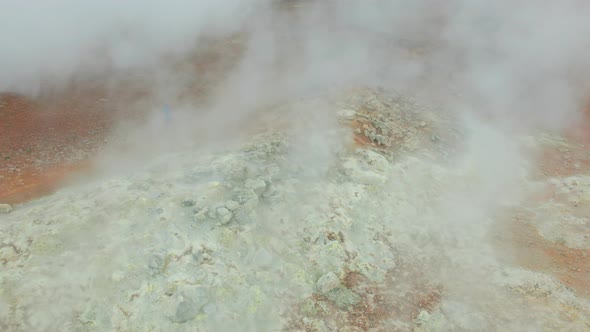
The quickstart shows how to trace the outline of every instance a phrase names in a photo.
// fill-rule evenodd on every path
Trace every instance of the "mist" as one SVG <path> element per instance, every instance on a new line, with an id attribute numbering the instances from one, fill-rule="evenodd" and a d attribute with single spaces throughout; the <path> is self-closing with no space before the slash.
<path id="1" fill-rule="evenodd" d="M 0 92 L 23 94 L 33 99 L 50 91 L 67 91 L 69 86 L 95 80 L 108 87 L 113 98 L 130 83 L 148 91 L 132 103 L 113 102 L 112 108 L 135 109 L 143 120 L 116 122 L 105 148 L 92 160 L 100 174 L 74 188 L 85 194 L 80 196 L 115 209 L 84 216 L 101 223 L 89 228 L 103 239 L 111 237 L 121 242 L 107 246 L 108 253 L 126 253 L 104 265 L 122 270 L 126 260 L 140 260 L 137 249 L 161 258 L 154 248 L 142 248 L 138 239 L 123 239 L 118 231 L 138 228 L 129 221 L 137 219 L 171 247 L 172 256 L 179 261 L 198 247 L 222 251 L 222 241 L 254 229 L 259 235 L 237 241 L 229 256 L 239 262 L 230 268 L 244 271 L 244 280 L 269 277 L 274 270 L 260 261 L 273 261 L 281 275 L 295 275 L 305 281 L 285 281 L 287 299 L 312 292 L 308 281 L 324 274 L 314 270 L 309 275 L 294 268 L 308 257 L 296 257 L 294 247 L 302 245 L 294 233 L 314 236 L 308 247 L 321 243 L 323 234 L 342 232 L 352 243 L 341 252 L 356 251 L 371 264 L 379 267 L 381 253 L 390 243 L 375 241 L 374 228 L 395 234 L 400 255 L 416 257 L 420 277 L 441 285 L 446 292 L 439 308 L 452 328 L 469 330 L 496 326 L 495 319 L 507 321 L 507 329 L 538 328 L 535 309 L 529 308 L 498 284 L 518 283 L 529 275 L 511 270 L 509 282 L 501 278 L 507 269 L 497 258 L 488 236 L 499 210 L 523 202 L 533 187 L 529 182 L 535 155 L 522 144 L 522 136 L 564 131 L 581 119 L 590 86 L 590 62 L 585 54 L 590 44 L 590 6 L 581 1 L 483 0 L 298 1 L 246 0 L 97 1 L 51 0 L 33 4 L 22 1 L 0 0 Z M 282 169 L 264 179 L 270 189 L 272 175 L 298 174 L 278 186 L 289 199 L 246 219 L 236 230 L 211 234 L 201 225 L 198 241 L 189 239 L 194 229 L 173 223 L 175 238 L 169 237 L 138 210 L 122 211 L 133 204 L 156 210 L 166 220 L 188 220 L 184 212 L 175 212 L 173 202 L 195 197 L 194 191 L 221 193 L 226 169 L 238 164 L 247 174 L 250 166 L 242 154 L 226 159 L 206 156 L 245 146 L 245 156 L 267 143 L 272 164 L 263 167 Z M 328 176 L 350 167 L 345 156 L 353 141 L 353 132 L 338 117 L 344 94 L 366 88 L 415 99 L 424 119 L 446 119 L 416 126 L 415 135 L 434 157 L 423 158 L 416 147 L 388 152 L 382 145 L 374 149 L 388 158 L 383 162 L 375 156 L 367 166 L 386 165 L 370 178 L 360 171 L 357 183 L 339 186 L 325 182 Z M 271 329 L 277 325 L 257 316 L 244 324 L 214 321 L 214 328 Z M 339 204 L 343 206 L 328 222 L 313 214 L 315 203 L 323 209 Z M 249 288 L 249 298 L 277 295 L 264 283 Z M 282 299 L 256 302 L 266 311 L 275 305 L 286 311 L 292 303 Z M 96 240 L 87 234 L 69 240 L 85 244 L 79 250 L 93 252 Z M 371 230 L 334 222 L 337 218 L 366 220 Z M 281 139 L 265 135 L 274 130 L 288 134 L 290 146 L 283 148 Z M 260 132 L 263 142 L 252 149 L 246 142 Z M 64 306 L 74 306 L 86 297 L 76 293 Z M 321 249 L 305 249 L 308 256 L 327 257 Z M 95 266 L 81 274 L 87 279 L 102 272 Z M 46 326 L 47 317 L 36 317 L 29 326 Z M 325 265 L 343 275 L 347 272 L 327 259 Z M 151 283 L 132 286 L 148 295 Z M 198 272 L 170 267 L 184 277 Z M 133 191 L 133 200 L 117 190 L 123 187 Z M 130 176 L 108 188 L 111 178 Z M 42 302 L 33 309 L 41 312 L 51 304 Z M 177 305 L 166 299 L 164 312 Z M 56 284 L 57 289 L 68 287 L 66 279 Z M 63 195 L 72 201 L 77 194 L 66 191 Z M 377 279 L 385 281 L 388 275 L 379 270 Z M 239 301 L 226 310 L 239 312 Z M 57 205 L 58 195 L 44 201 Z M 87 191 L 95 185 L 101 189 L 97 194 Z M 416 286 L 399 276 L 402 285 Z M 80 258 L 64 264 L 84 264 Z M 277 149 L 286 153 L 274 160 Z M 59 309 L 47 316 L 66 314 Z M 451 156 L 438 156 L 448 148 Z M 181 180 L 187 182 L 176 186 L 169 183 Z M 82 288 L 83 281 L 69 280 Z M 167 203 L 154 203 L 163 196 Z M 248 223 L 258 217 L 256 227 Z M 233 274 L 228 266 L 219 269 Z"/>
<path id="2" fill-rule="evenodd" d="M 359 84 L 379 84 L 398 89 L 435 90 L 429 95 L 437 95 L 441 91 L 452 91 L 461 95 L 465 106 L 498 118 L 508 118 L 552 127 L 565 125 L 573 119 L 580 103 L 584 102 L 588 67 L 583 52 L 590 42 L 583 32 L 589 27 L 586 18 L 588 6 L 578 1 L 570 0 L 556 4 L 527 1 L 453 1 L 442 4 L 437 1 L 374 1 L 367 3 L 356 1 L 182 1 L 158 2 L 76 1 L 54 0 L 32 6 L 23 2 L 3 1 L 0 65 L 2 76 L 0 91 L 35 94 L 45 87 L 66 84 L 76 77 L 100 77 L 107 73 L 141 71 L 154 85 L 153 91 L 170 91 L 205 74 L 195 72 L 187 79 L 185 74 L 168 68 L 171 60 L 190 56 L 205 39 L 224 38 L 238 32 L 247 36 L 246 53 L 218 93 L 232 98 L 217 97 L 215 102 L 230 98 L 238 104 L 266 97 L 320 91 L 334 85 Z M 167 79 L 155 77 L 163 69 Z M 415 51 L 424 53 L 417 57 L 411 55 Z"/>

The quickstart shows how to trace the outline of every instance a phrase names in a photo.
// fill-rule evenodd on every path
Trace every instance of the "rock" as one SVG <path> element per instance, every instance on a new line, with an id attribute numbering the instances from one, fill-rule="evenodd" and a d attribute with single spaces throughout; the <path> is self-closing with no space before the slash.
<path id="1" fill-rule="evenodd" d="M 214 315 L 217 311 L 217 306 L 214 304 L 212 303 L 208 303 L 210 304 L 205 305 L 202 309 L 205 314 L 210 315 Z"/>
<path id="2" fill-rule="evenodd" d="M 150 271 L 150 275 L 154 276 L 162 272 L 162 271 L 164 264 L 164 260 L 161 256 L 155 255 L 149 259 L 148 263 L 148 267 Z"/>
<path id="3" fill-rule="evenodd" d="M 255 219 L 255 213 L 256 212 L 251 209 L 246 209 L 242 207 L 242 208 L 237 211 L 234 215 L 234 219 L 237 223 L 242 225 L 250 223 Z"/>
<path id="4" fill-rule="evenodd" d="M 15 247 L 9 245 L 9 246 L 0 247 L 0 261 L 4 263 L 8 262 L 12 262 L 18 260 L 19 256 L 19 252 L 16 251 Z"/>
<path id="5" fill-rule="evenodd" d="M 369 185 L 379 185 L 383 184 L 387 182 L 387 178 L 383 175 L 372 172 L 366 171 L 357 171 L 359 172 L 354 172 L 351 176 L 354 181 L 360 184 Z"/>
<path id="6" fill-rule="evenodd" d="M 210 297 L 209 291 L 204 287 L 198 287 L 193 290 L 189 290 L 187 294 L 183 294 L 182 301 L 178 304 L 175 315 L 174 320 L 179 323 L 184 323 L 192 320 L 196 318 L 200 311 L 209 303 Z"/>
<path id="7" fill-rule="evenodd" d="M 362 154 L 365 161 L 370 167 L 380 172 L 384 172 L 388 170 L 390 168 L 390 164 L 388 160 L 382 155 L 378 153 L 371 150 L 363 150 Z"/>
<path id="8" fill-rule="evenodd" d="M 308 331 L 321 332 L 327 332 L 331 331 L 323 320 L 318 319 L 315 319 L 308 321 L 306 325 L 308 326 Z"/>
<path id="9" fill-rule="evenodd" d="M 420 326 L 427 323 L 430 319 L 430 315 L 427 311 L 423 310 L 418 314 L 418 315 L 415 320 L 415 323 L 419 326 Z"/>
<path id="10" fill-rule="evenodd" d="M 211 210 L 208 210 L 207 216 L 212 219 L 216 219 L 218 215 L 217 214 L 217 210 L 209 209 Z"/>
<path id="11" fill-rule="evenodd" d="M 327 293 L 334 289 L 340 285 L 340 281 L 339 279 L 334 272 L 330 272 L 326 274 L 319 278 L 316 284 L 317 290 L 322 293 Z"/>
<path id="12" fill-rule="evenodd" d="M 184 323 L 194 319 L 197 315 L 200 309 L 196 304 L 189 300 L 184 300 L 178 304 L 176 311 L 175 317 L 175 321 L 179 323 Z"/>
<path id="13" fill-rule="evenodd" d="M 209 211 L 209 209 L 205 207 L 196 213 L 193 217 L 193 219 L 195 222 L 207 220 L 207 215 Z"/>
<path id="14" fill-rule="evenodd" d="M 197 210 L 200 210 L 206 208 L 207 202 L 207 198 L 205 197 L 201 197 L 196 200 L 194 205 Z"/>
<path id="15" fill-rule="evenodd" d="M 254 191 L 257 195 L 261 195 L 266 191 L 266 187 L 267 185 L 265 181 L 258 179 L 255 180 L 249 179 L 245 182 L 245 187 Z"/>
<path id="16" fill-rule="evenodd" d="M 361 296 L 349 289 L 340 287 L 334 289 L 327 293 L 326 292 L 326 297 L 332 302 L 333 302 L 335 306 L 343 310 L 348 310 L 352 306 L 358 304 L 361 300 Z"/>
<path id="17" fill-rule="evenodd" d="M 192 256 L 193 256 L 193 258 L 197 264 L 202 264 L 205 260 L 204 254 L 204 250 L 200 249 L 194 252 Z"/>
<path id="18" fill-rule="evenodd" d="M 12 212 L 13 209 L 11 205 L 7 204 L 0 204 L 0 214 L 7 214 L 11 212 Z"/>
<path id="19" fill-rule="evenodd" d="M 233 217 L 233 215 L 230 211 L 230 210 L 224 207 L 221 207 L 216 210 L 216 211 L 222 225 L 228 224 L 232 219 Z"/>
<path id="20" fill-rule="evenodd" d="M 365 154 L 365 165 L 361 165 L 357 159 L 349 159 L 342 164 L 342 171 L 344 175 L 351 177 L 354 182 L 366 185 L 379 185 L 384 183 L 387 181 L 387 177 L 378 173 L 385 173 L 385 170 L 390 167 L 389 162 L 381 155 L 374 153 L 370 155 Z M 365 170 L 367 166 L 371 167 L 371 170 Z"/>
<path id="21" fill-rule="evenodd" d="M 373 139 L 378 145 L 389 146 L 389 142 L 388 138 L 382 135 L 378 134 L 376 134 Z"/>
<path id="22" fill-rule="evenodd" d="M 235 181 L 239 181 L 247 178 L 256 174 L 256 169 L 245 160 L 232 156 L 228 156 L 217 161 L 216 166 L 226 179 Z"/>
<path id="23" fill-rule="evenodd" d="M 188 199 L 186 200 L 185 200 L 181 203 L 183 207 L 191 207 L 195 205 L 197 203 L 193 200 Z"/>
<path id="24" fill-rule="evenodd" d="M 230 211 L 234 211 L 238 209 L 240 206 L 241 205 L 237 202 L 233 200 L 230 200 L 225 203 L 225 207 Z"/>
<path id="25" fill-rule="evenodd" d="M 262 195 L 263 198 L 267 198 L 275 196 L 277 196 L 278 192 L 273 187 L 269 187 Z"/>
<path id="26" fill-rule="evenodd" d="M 241 213 L 248 214 L 257 207 L 258 203 L 258 195 L 251 189 L 242 189 L 237 192 L 235 199 L 242 205 L 239 209 Z"/>
<path id="27" fill-rule="evenodd" d="M 164 293 L 167 296 L 172 296 L 176 293 L 178 286 L 174 284 L 172 284 L 167 287 Z"/>
<path id="28" fill-rule="evenodd" d="M 338 112 L 338 116 L 343 119 L 348 120 L 352 120 L 355 118 L 356 114 L 357 113 L 353 110 L 342 110 Z"/>
<path id="29" fill-rule="evenodd" d="M 212 259 L 212 252 L 210 249 L 204 248 L 200 248 L 202 249 L 195 250 L 193 253 L 193 258 L 197 264 L 209 263 Z"/>
<path id="30" fill-rule="evenodd" d="M 372 141 L 375 141 L 376 137 L 377 134 L 375 129 L 373 128 L 366 128 L 364 132 L 364 136 L 368 138 Z"/>

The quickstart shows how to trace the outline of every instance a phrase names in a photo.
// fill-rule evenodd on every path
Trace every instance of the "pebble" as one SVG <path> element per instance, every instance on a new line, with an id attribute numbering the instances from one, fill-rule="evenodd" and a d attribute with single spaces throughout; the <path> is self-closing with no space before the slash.
<path id="1" fill-rule="evenodd" d="M 326 274 L 319 278 L 316 284 L 317 290 L 322 293 L 326 293 L 334 289 L 340 285 L 340 281 L 339 279 L 334 272 L 330 272 Z"/>
<path id="2" fill-rule="evenodd" d="M 7 214 L 11 212 L 12 212 L 13 209 L 11 205 L 7 204 L 0 204 L 0 214 Z"/>

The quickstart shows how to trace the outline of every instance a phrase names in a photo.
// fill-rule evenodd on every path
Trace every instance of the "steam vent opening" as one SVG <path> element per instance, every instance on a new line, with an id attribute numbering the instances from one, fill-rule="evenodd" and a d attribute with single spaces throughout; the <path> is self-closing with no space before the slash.
<path id="1" fill-rule="evenodd" d="M 7 1 L 0 13 L 0 254 L 0 331 L 590 331 L 590 78 L 590 61 L 584 56 L 590 43 L 590 6 L 576 0 L 555 2 L 521 1 L 281 0 L 53 1 L 34 4 Z"/>

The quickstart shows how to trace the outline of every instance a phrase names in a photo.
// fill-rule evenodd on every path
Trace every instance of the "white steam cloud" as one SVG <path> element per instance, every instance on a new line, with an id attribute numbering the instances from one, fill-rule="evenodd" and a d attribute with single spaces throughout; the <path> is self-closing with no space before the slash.
<path id="1" fill-rule="evenodd" d="M 222 140 L 238 139 L 254 113 L 266 107 L 359 85 L 379 86 L 415 96 L 442 109 L 471 113 L 466 153 L 457 160 L 460 175 L 449 174 L 448 194 L 436 202 L 446 214 L 421 215 L 420 206 L 403 217 L 407 225 L 393 225 L 402 229 L 431 227 L 439 237 L 441 248 L 429 248 L 434 257 L 449 254 L 450 266 L 433 266 L 456 300 L 481 308 L 487 306 L 476 295 L 488 294 L 486 280 L 469 295 L 463 285 L 482 281 L 496 261 L 471 261 L 494 252 L 486 243 L 492 215 L 507 199 L 519 200 L 528 157 L 512 144 L 511 130 L 562 129 L 576 121 L 590 91 L 590 64 L 586 52 L 590 43 L 590 6 L 582 1 L 484 0 L 418 1 L 396 0 L 287 1 L 255 0 L 174 0 L 164 1 L 66 0 L 26 1 L 0 0 L 0 91 L 35 95 L 47 87 L 65 85 L 77 78 L 108 77 L 123 72 L 142 72 L 154 94 L 144 111 L 158 113 L 164 103 L 173 108 L 174 120 L 165 128 L 160 117 L 152 117 L 145 127 L 124 130 L 126 158 L 134 159 L 139 154 L 186 147 L 194 143 L 212 146 Z M 323 105 L 302 103 L 289 110 L 278 108 L 271 119 L 295 121 L 292 160 L 303 161 L 308 169 L 301 176 L 322 178 L 342 146 L 333 113 L 322 113 Z M 412 174 L 426 185 L 426 177 L 410 164 L 409 171 L 399 171 L 391 190 L 407 190 L 366 209 L 380 212 L 382 203 L 394 206 L 404 199 L 421 203 L 420 183 L 403 183 Z M 222 40 L 237 34 L 241 39 L 222 43 L 216 61 L 228 56 L 231 66 L 212 69 L 206 65 L 189 69 L 174 64 L 185 62 L 208 45 L 205 41 Z M 211 84 L 204 103 L 182 95 L 191 85 Z M 105 159 L 114 165 L 122 162 L 119 156 Z M 239 43 L 240 52 L 231 48 Z M 479 256 L 469 256 L 476 250 Z"/>
<path id="2" fill-rule="evenodd" d="M 98 74 L 106 69 L 125 70 L 157 65 L 163 56 L 176 56 L 185 54 L 196 46 L 199 39 L 205 32 L 210 35 L 235 31 L 257 1 L 226 0 L 222 1 L 186 1 L 182 0 L 164 1 L 95 1 L 53 0 L 37 2 L 2 0 L 0 18 L 2 22 L 0 64 L 2 75 L 0 82 L 0 91 L 35 93 L 45 83 L 64 83 L 77 74 Z"/>
<path id="3" fill-rule="evenodd" d="M 236 32 L 248 33 L 247 51 L 239 68 L 226 83 L 232 88 L 222 94 L 236 96 L 235 102 L 258 101 L 260 96 L 282 95 L 315 91 L 336 84 L 358 83 L 381 84 L 402 89 L 412 88 L 433 97 L 451 87 L 463 96 L 462 100 L 467 106 L 501 118 L 516 118 L 520 121 L 553 126 L 559 126 L 571 121 L 589 86 L 586 77 L 590 70 L 584 53 L 590 43 L 587 5 L 579 1 L 569 0 L 552 3 L 531 1 L 474 1 L 458 0 L 441 3 L 433 0 L 413 1 L 273 1 L 267 0 L 181 1 L 96 1 L 50 0 L 33 4 L 21 1 L 3 0 L 1 14 L 0 91 L 35 93 L 45 85 L 65 84 L 74 77 L 103 74 L 107 71 L 138 70 L 153 72 L 167 60 L 190 55 L 203 38 L 220 37 Z M 413 57 L 404 52 L 408 46 L 416 51 L 423 49 L 428 53 Z M 289 6 L 295 9 L 278 11 L 274 4 Z M 169 81 L 160 87 L 169 89 Z"/>

